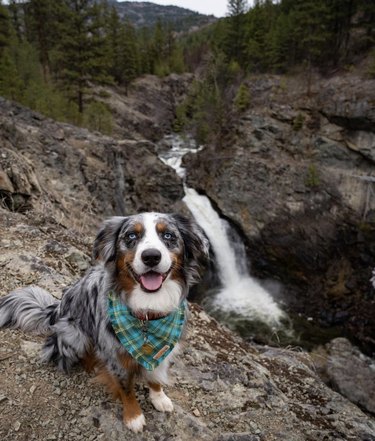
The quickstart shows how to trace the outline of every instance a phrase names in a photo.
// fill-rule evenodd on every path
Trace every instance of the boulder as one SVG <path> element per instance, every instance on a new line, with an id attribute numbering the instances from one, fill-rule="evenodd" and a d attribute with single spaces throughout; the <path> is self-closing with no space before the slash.
<path id="1" fill-rule="evenodd" d="M 318 365 L 320 375 L 324 378 L 325 382 L 351 401 L 370 413 L 375 414 L 375 360 L 365 355 L 346 338 L 336 338 L 326 345 L 324 349 L 317 350 L 315 353 L 319 359 Z"/>

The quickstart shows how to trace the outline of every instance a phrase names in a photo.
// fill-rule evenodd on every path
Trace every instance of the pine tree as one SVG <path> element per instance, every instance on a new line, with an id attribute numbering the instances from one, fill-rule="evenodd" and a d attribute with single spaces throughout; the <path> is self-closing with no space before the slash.
<path id="1" fill-rule="evenodd" d="M 120 33 L 121 42 L 119 56 L 119 64 L 121 72 L 119 78 L 119 83 L 125 86 L 126 93 L 128 92 L 128 88 L 132 81 L 138 76 L 139 70 L 139 58 L 138 53 L 136 33 L 134 28 L 132 24 L 127 20 L 124 25 L 122 25 Z"/>
<path id="2" fill-rule="evenodd" d="M 58 74 L 59 79 L 77 104 L 80 113 L 82 113 L 84 108 L 85 100 L 90 91 L 90 84 L 95 83 L 105 84 L 111 80 L 108 74 L 108 60 L 105 48 L 104 29 L 104 25 L 99 18 L 98 7 L 94 1 L 86 0 L 59 0 L 58 18 L 59 24 L 59 32 L 60 40 L 58 44 L 57 62 L 55 68 Z"/>
<path id="3" fill-rule="evenodd" d="M 122 41 L 121 30 L 122 24 L 116 8 L 113 6 L 106 17 L 106 31 L 108 46 L 108 51 L 110 66 L 110 73 L 117 83 L 121 83 L 122 67 L 120 62 L 121 54 L 121 45 Z"/>
<path id="4" fill-rule="evenodd" d="M 0 95 L 14 100 L 19 100 L 22 96 L 22 82 L 17 70 L 17 67 L 13 55 L 14 51 L 12 47 L 17 41 L 12 27 L 11 18 L 8 12 L 8 9 L 3 6 L 0 0 Z"/>
<path id="5" fill-rule="evenodd" d="M 240 15 L 245 13 L 247 9 L 247 1 L 245 0 L 229 0 L 228 3 L 228 10 L 229 16 L 233 16 L 232 17 Z"/>
<path id="6" fill-rule="evenodd" d="M 88 71 L 91 77 L 91 81 L 100 84 L 113 84 L 113 79 L 110 74 L 111 61 L 110 56 L 109 41 L 106 35 L 106 27 L 105 18 L 107 11 L 106 3 L 99 3 L 95 1 L 92 5 L 90 11 L 90 19 L 88 28 L 90 47 L 90 59 L 88 64 L 89 68 Z"/>
<path id="7" fill-rule="evenodd" d="M 374 1 L 368 0 L 357 0 L 359 3 L 359 8 L 363 15 L 362 18 L 362 23 L 366 30 L 365 42 L 364 42 L 367 47 L 373 46 L 375 42 L 375 5 Z"/>
<path id="8" fill-rule="evenodd" d="M 153 35 L 152 40 L 151 52 L 152 62 L 154 68 L 152 73 L 162 76 L 164 72 L 162 66 L 167 58 L 167 35 L 166 30 L 162 22 L 158 20 L 155 26 Z"/>
<path id="9" fill-rule="evenodd" d="M 23 30 L 24 26 L 23 21 L 23 6 L 22 2 L 15 0 L 11 0 L 9 1 L 9 5 L 8 7 L 11 19 L 13 29 L 15 30 L 18 39 L 21 40 L 23 39 Z"/>
<path id="10" fill-rule="evenodd" d="M 37 47 L 39 55 L 39 59 L 43 69 L 43 75 L 45 83 L 49 80 L 51 68 L 51 64 L 50 55 L 51 51 L 56 44 L 56 25 L 54 13 L 54 0 L 30 0 L 25 6 L 26 17 L 25 18 L 28 40 L 33 43 Z"/>
<path id="11" fill-rule="evenodd" d="M 9 15 L 7 9 L 1 4 L 1 0 L 0 1 L 0 59 L 2 54 L 5 47 L 8 46 L 9 42 L 10 34 L 10 30 Z"/>
<path id="12" fill-rule="evenodd" d="M 256 4 L 253 9 L 250 10 L 246 17 L 246 27 L 244 39 L 246 43 L 244 50 L 245 54 L 245 69 L 252 71 L 265 71 L 271 66 L 272 51 L 271 47 L 272 37 L 271 35 L 274 24 L 276 20 L 276 7 L 271 0 L 266 0 L 262 3 Z"/>
<path id="13" fill-rule="evenodd" d="M 245 13 L 247 9 L 247 0 L 228 0 L 228 10 L 229 18 L 228 20 L 225 41 L 225 51 L 229 59 L 237 60 L 242 66 L 244 63 L 244 57 Z"/>

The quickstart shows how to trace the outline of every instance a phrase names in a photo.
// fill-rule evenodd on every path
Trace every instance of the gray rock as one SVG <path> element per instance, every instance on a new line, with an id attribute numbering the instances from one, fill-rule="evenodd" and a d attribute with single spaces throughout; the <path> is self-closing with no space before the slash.
<path id="1" fill-rule="evenodd" d="M 156 154 L 152 144 L 138 135 L 138 140 L 118 140 L 69 125 L 54 122 L 41 116 L 35 120 L 33 112 L 20 106 L 14 111 L 15 104 L 0 98 L 0 139 L 6 139 L 0 150 L 0 168 L 6 172 L 14 189 L 7 207 L 14 211 L 26 211 L 32 208 L 45 219 L 49 216 L 54 217 L 62 224 L 78 231 L 95 232 L 100 220 L 111 215 L 122 215 L 142 211 L 178 211 L 183 193 L 182 182 L 169 167 L 161 163 Z M 56 132 L 60 134 L 56 140 Z"/>
<path id="2" fill-rule="evenodd" d="M 86 271 L 90 264 L 91 259 L 88 256 L 76 249 L 71 249 L 70 251 L 65 258 L 69 263 L 77 268 L 80 272 Z"/>
<path id="3" fill-rule="evenodd" d="M 362 408 L 374 414 L 375 414 L 375 360 L 368 357 L 363 354 L 345 338 L 336 338 L 327 345 L 328 355 L 326 366 L 326 373 L 329 383 L 339 392 L 353 402 L 357 404 Z"/>
<path id="4" fill-rule="evenodd" d="M 257 436 L 250 433 L 236 433 L 238 434 L 232 433 L 226 433 L 217 438 L 215 441 L 260 441 L 261 439 Z"/>

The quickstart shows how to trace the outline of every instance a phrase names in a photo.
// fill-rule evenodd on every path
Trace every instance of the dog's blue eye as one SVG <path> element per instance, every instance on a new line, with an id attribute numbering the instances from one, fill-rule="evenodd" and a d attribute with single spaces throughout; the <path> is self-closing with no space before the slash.
<path id="1" fill-rule="evenodd" d="M 129 233 L 127 237 L 128 237 L 129 240 L 133 240 L 137 239 L 137 234 L 135 233 Z"/>
<path id="2" fill-rule="evenodd" d="M 164 233 L 163 238 L 166 240 L 171 240 L 172 238 L 172 234 L 167 232 L 168 233 Z"/>

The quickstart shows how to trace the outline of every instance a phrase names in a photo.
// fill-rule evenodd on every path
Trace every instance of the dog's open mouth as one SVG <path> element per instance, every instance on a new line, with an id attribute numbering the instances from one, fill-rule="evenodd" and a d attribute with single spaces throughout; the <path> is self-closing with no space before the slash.
<path id="1" fill-rule="evenodd" d="M 157 291 L 161 288 L 164 281 L 167 277 L 169 273 L 169 271 L 165 273 L 161 273 L 154 271 L 149 271 L 141 275 L 136 274 L 132 269 L 132 273 L 135 279 L 141 286 L 144 291 L 152 293 Z"/>
<path id="2" fill-rule="evenodd" d="M 161 274 L 157 272 L 151 271 L 140 276 L 140 282 L 142 289 L 148 292 L 153 292 L 158 291 L 161 287 L 166 276 L 166 274 Z"/>

